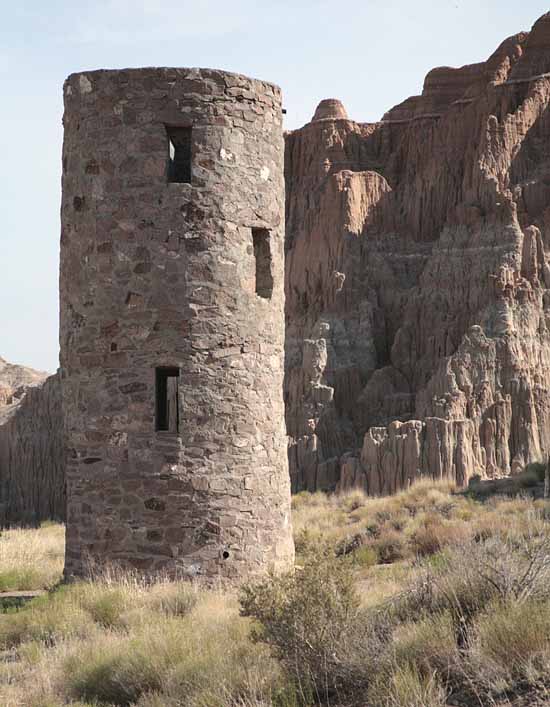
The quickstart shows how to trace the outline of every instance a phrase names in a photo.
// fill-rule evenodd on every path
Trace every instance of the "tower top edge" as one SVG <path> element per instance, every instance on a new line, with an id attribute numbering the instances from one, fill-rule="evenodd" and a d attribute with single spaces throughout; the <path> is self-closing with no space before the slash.
<path id="1" fill-rule="evenodd" d="M 238 86 L 259 84 L 277 93 L 281 93 L 281 88 L 275 83 L 238 73 L 217 69 L 202 67 L 162 67 L 150 66 L 148 67 L 136 67 L 116 69 L 96 69 L 73 72 L 65 79 L 65 85 L 82 77 L 88 80 L 100 79 L 126 80 L 152 78 L 169 82 L 181 80 L 209 81 L 220 82 L 233 86 Z"/>

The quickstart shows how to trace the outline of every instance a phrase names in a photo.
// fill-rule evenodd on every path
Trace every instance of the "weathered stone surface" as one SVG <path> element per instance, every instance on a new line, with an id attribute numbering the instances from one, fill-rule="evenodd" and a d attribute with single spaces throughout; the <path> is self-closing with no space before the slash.
<path id="1" fill-rule="evenodd" d="M 424 421 L 415 420 L 404 422 L 395 421 L 386 427 L 371 427 L 365 435 L 359 459 L 347 455 L 341 462 L 342 471 L 338 483 L 339 491 L 360 486 L 368 493 L 374 495 L 390 494 L 407 487 L 414 481 L 422 477 L 437 480 L 447 479 L 464 485 L 473 473 L 483 474 L 485 465 L 484 450 L 480 445 L 474 422 L 470 420 L 448 420 L 439 418 L 427 417 Z"/>
<path id="2" fill-rule="evenodd" d="M 319 104 L 311 121 L 317 121 L 327 119 L 336 119 L 340 118 L 348 120 L 347 111 L 339 99 L 324 99 Z"/>
<path id="3" fill-rule="evenodd" d="M 86 574 L 91 563 L 117 562 L 144 571 L 235 580 L 267 569 L 289 567 L 293 558 L 283 396 L 284 330 L 284 199 L 281 91 L 275 86 L 241 76 L 203 69 L 133 69 L 120 71 L 95 71 L 70 76 L 65 85 L 61 259 L 61 355 L 63 402 L 68 453 L 67 470 L 68 501 L 66 576 Z M 172 416 L 169 431 L 155 431 L 155 370 L 160 367 L 179 368 L 179 434 Z M 191 128 L 191 183 L 169 183 L 169 148 L 166 128 Z"/>
<path id="4" fill-rule="evenodd" d="M 47 373 L 35 370 L 21 365 L 9 363 L 0 356 L 0 423 L 2 419 L 2 414 L 6 412 L 6 406 L 17 404 L 22 398 L 28 387 L 39 385 L 48 377 Z"/>
<path id="5" fill-rule="evenodd" d="M 287 135 L 286 156 L 287 202 L 287 366 L 285 386 L 293 489 L 361 485 L 374 494 L 397 490 L 419 475 L 446 476 L 464 484 L 474 472 L 490 476 L 512 472 L 550 452 L 550 114 L 550 12 L 537 22 L 531 32 L 508 38 L 486 62 L 457 69 L 436 68 L 427 75 L 422 96 L 411 98 L 389 111 L 378 124 L 362 124 L 346 119 L 343 108 L 333 112 L 321 104 L 318 119 Z"/>
<path id="6" fill-rule="evenodd" d="M 15 389 L 10 398 L 13 402 L 0 408 L 0 526 L 12 524 L 32 524 L 49 519 L 63 520 L 65 516 L 65 487 L 62 445 L 63 424 L 61 412 L 61 395 L 58 375 L 52 376 L 40 383 L 45 375 L 22 367 L 6 364 L 0 374 L 3 381 L 8 379 Z"/>

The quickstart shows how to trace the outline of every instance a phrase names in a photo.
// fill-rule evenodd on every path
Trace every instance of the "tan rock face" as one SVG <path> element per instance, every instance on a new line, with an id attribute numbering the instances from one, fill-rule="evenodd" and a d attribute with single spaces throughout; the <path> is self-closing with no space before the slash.
<path id="1" fill-rule="evenodd" d="M 341 102 L 337 99 L 324 99 L 319 104 L 311 121 L 315 121 L 327 119 L 336 119 L 340 118 L 345 119 L 349 119 L 346 110 Z"/>
<path id="2" fill-rule="evenodd" d="M 345 111 L 321 104 L 312 122 L 287 136 L 286 157 L 287 201 L 287 348 L 286 399 L 293 489 L 361 485 L 374 493 L 394 491 L 420 475 L 452 477 L 463 485 L 474 472 L 490 476 L 512 472 L 550 452 L 550 263 L 550 75 L 550 13 L 541 18 L 531 31 L 506 39 L 487 62 L 455 69 L 438 68 L 427 75 L 422 96 L 411 98 L 389 111 L 378 124 L 360 124 L 345 118 Z"/>
<path id="3" fill-rule="evenodd" d="M 47 373 L 16 364 L 11 364 L 0 356 L 0 422 L 2 418 L 2 408 L 18 403 L 25 393 L 28 387 L 39 385 L 48 377 Z"/>

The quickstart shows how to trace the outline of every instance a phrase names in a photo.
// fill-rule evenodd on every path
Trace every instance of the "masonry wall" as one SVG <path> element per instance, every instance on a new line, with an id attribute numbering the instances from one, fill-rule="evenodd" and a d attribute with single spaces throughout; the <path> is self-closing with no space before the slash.
<path id="1" fill-rule="evenodd" d="M 284 209 L 282 114 L 279 88 L 241 76 L 203 69 L 134 69 L 70 75 L 65 85 L 60 295 L 61 303 L 60 341 L 67 464 L 67 576 L 87 574 L 92 565 L 113 562 L 151 572 L 236 579 L 274 567 L 288 567 L 293 557 L 290 523 L 290 498 L 282 392 L 284 320 L 283 255 Z M 156 431 L 155 370 L 161 367 L 179 368 L 178 391 L 179 431 Z M 170 183 L 168 127 L 191 127 L 191 183 Z"/>

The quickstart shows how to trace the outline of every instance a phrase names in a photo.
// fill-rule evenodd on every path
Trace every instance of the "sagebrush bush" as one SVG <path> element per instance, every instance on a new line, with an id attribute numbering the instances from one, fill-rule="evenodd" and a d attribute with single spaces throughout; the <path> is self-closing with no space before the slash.
<path id="1" fill-rule="evenodd" d="M 412 550 L 415 555 L 424 556 L 435 554 L 449 546 L 458 545 L 467 541 L 470 536 L 470 531 L 463 523 L 449 522 L 433 512 L 425 515 L 412 531 L 410 535 L 410 543 Z"/>
<path id="2" fill-rule="evenodd" d="M 311 695 L 324 702 L 335 695 L 342 697 L 363 693 L 373 674 L 387 636 L 384 626 L 371 621 L 361 605 L 355 586 L 351 564 L 336 557 L 330 548 L 324 547 L 306 558 L 302 569 L 245 586 L 241 595 L 241 613 L 256 620 L 255 638 L 270 645 L 304 694 Z"/>
<path id="3" fill-rule="evenodd" d="M 376 553 L 378 560 L 381 564 L 391 564 L 405 558 L 408 555 L 406 539 L 402 533 L 391 528 L 380 531 L 379 535 L 370 541 L 370 545 Z"/>
<path id="4" fill-rule="evenodd" d="M 479 541 L 471 540 L 460 546 L 449 548 L 435 567 L 427 563 L 426 570 L 401 599 L 400 609 L 402 616 L 411 612 L 449 610 L 455 619 L 457 631 L 465 631 L 472 617 L 483 610 L 490 602 L 511 600 L 520 601 L 530 598 L 542 600 L 550 597 L 550 530 L 534 519 L 526 524 L 509 524 L 507 531 Z"/>
<path id="5" fill-rule="evenodd" d="M 529 599 L 522 602 L 511 600 L 490 605 L 485 612 L 477 618 L 472 629 L 472 636 L 466 661 L 466 672 L 472 684 L 476 685 L 478 692 L 493 696 L 497 696 L 503 693 L 511 694 L 524 691 L 528 687 L 537 690 L 548 690 L 550 686 L 550 603 Z"/>

